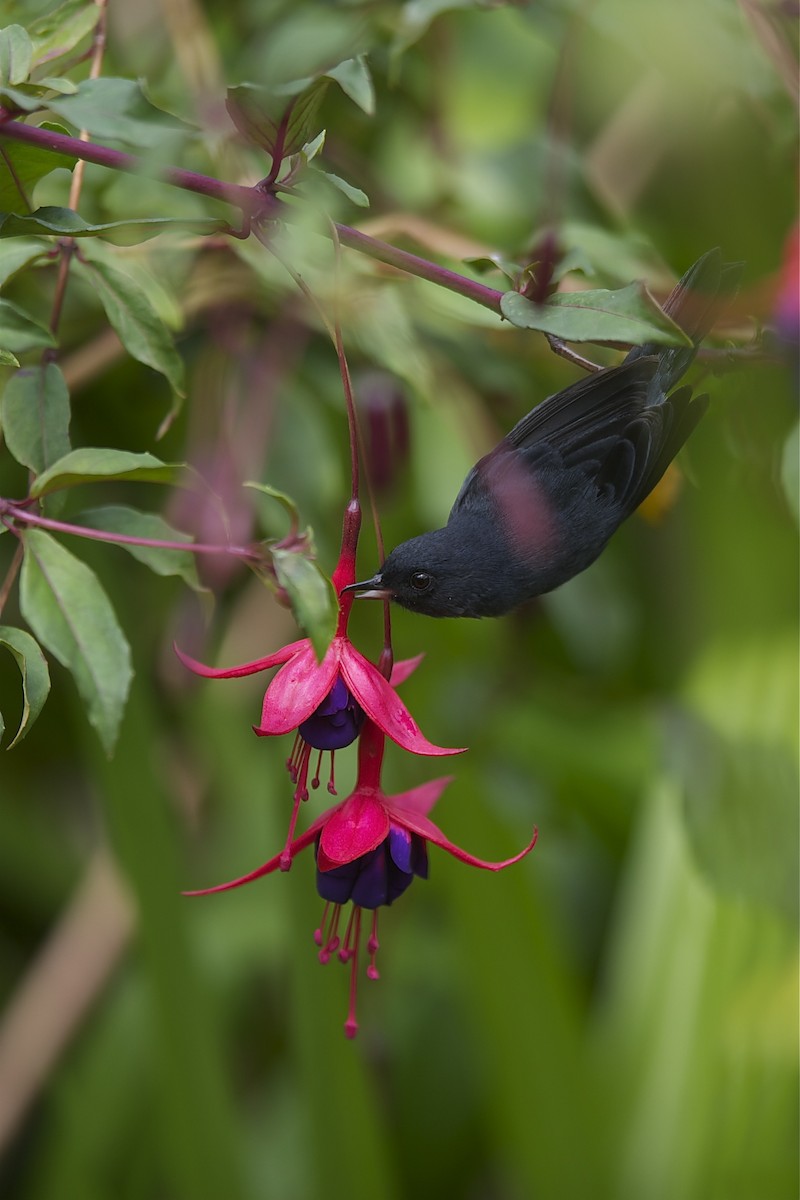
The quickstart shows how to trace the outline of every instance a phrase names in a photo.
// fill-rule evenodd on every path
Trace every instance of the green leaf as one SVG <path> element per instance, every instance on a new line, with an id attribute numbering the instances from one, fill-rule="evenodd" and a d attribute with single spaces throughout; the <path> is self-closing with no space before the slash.
<path id="1" fill-rule="evenodd" d="M 95 529 L 136 537 L 162 541 L 183 541 L 190 545 L 192 537 L 172 527 L 158 514 L 144 512 L 125 506 L 108 505 L 85 511 L 77 518 L 76 523 Z M 121 547 L 160 576 L 180 576 L 195 591 L 205 591 L 198 578 L 195 557 L 191 552 L 130 544 L 118 543 Z"/>
<path id="2" fill-rule="evenodd" d="M 46 205 L 27 215 L 8 212 L 0 213 L 0 238 L 14 238 L 36 234 L 90 238 L 100 237 L 114 244 L 121 245 L 138 244 L 163 232 L 178 229 L 201 235 L 212 235 L 227 227 L 226 222 L 212 218 L 142 218 L 94 224 L 86 221 L 71 209 Z"/>
<path id="3" fill-rule="evenodd" d="M 313 164 L 311 168 L 340 191 L 353 203 L 360 207 L 369 207 L 370 203 L 368 196 L 360 189 L 349 183 L 336 174 L 327 171 Z"/>
<path id="4" fill-rule="evenodd" d="M 500 305 L 503 315 L 513 324 L 521 328 L 535 329 L 573 342 L 590 341 L 610 341 L 637 345 L 648 341 L 677 346 L 691 345 L 691 341 L 658 305 L 641 282 L 634 282 L 624 288 L 614 291 L 603 289 L 554 295 L 544 304 L 536 304 L 515 292 L 507 292 L 501 297 Z"/>
<path id="5" fill-rule="evenodd" d="M 69 452 L 71 448 L 69 436 L 70 410 L 69 392 L 61 370 L 55 363 L 19 370 L 9 381 L 0 399 L 0 423 L 9 450 L 17 461 L 39 475 Z"/>
<path id="6" fill-rule="evenodd" d="M 328 70 L 326 76 L 336 81 L 345 93 L 366 113 L 371 116 L 375 113 L 375 94 L 372 79 L 366 61 L 365 54 L 349 59 Z"/>
<path id="7" fill-rule="evenodd" d="M 0 349 L 0 366 L 4 366 L 19 367 L 19 361 L 12 353 L 4 349 Z"/>
<path id="8" fill-rule="evenodd" d="M 128 275 L 107 263 L 95 259 L 78 265 L 98 294 L 109 321 L 127 350 L 134 358 L 165 376 L 177 396 L 184 396 L 184 364 L 176 350 L 169 330 L 156 311 L 143 288 Z"/>
<path id="9" fill-rule="evenodd" d="M 482 276 L 499 271 L 508 278 L 511 283 L 516 283 L 522 273 L 523 268 L 518 264 L 505 259 L 499 255 L 492 255 L 484 256 L 467 257 L 463 261 L 472 268 L 475 273 Z"/>
<path id="10" fill-rule="evenodd" d="M 5 140 L 0 147 L 0 213 L 13 212 L 21 208 L 26 211 L 31 207 L 30 201 L 35 185 L 56 168 L 73 169 L 77 159 L 73 156 L 51 151 L 40 146 Z M 40 127 L 58 133 L 66 133 L 65 128 L 52 124 L 47 124 Z"/>
<path id="11" fill-rule="evenodd" d="M 36 636 L 73 675 L 80 694 L 87 706 L 89 722 L 96 728 L 107 754 L 111 753 L 117 736 L 132 676 L 130 649 L 107 596 L 94 572 L 41 529 L 29 529 L 24 536 L 25 551 L 20 582 L 20 605 L 22 613 Z"/>
<path id="12" fill-rule="evenodd" d="M 49 109 L 75 126 L 100 139 L 110 139 L 150 149 L 160 134 L 181 128 L 176 119 L 151 105 L 137 82 L 123 78 L 104 77 L 82 81 L 74 95 L 50 97 L 47 103 Z"/>
<path id="13" fill-rule="evenodd" d="M 15 353 L 55 346 L 56 341 L 51 331 L 18 306 L 4 299 L 0 299 L 0 344 Z"/>
<path id="14" fill-rule="evenodd" d="M 68 95 L 74 95 L 78 90 L 78 84 L 68 78 L 48 76 L 39 78 L 37 82 L 41 86 Z"/>
<path id="15" fill-rule="evenodd" d="M 50 249 L 49 244 L 41 240 L 32 238 L 17 238 L 13 240 L 0 241 L 0 288 L 19 271 L 32 262 L 46 255 Z"/>
<path id="16" fill-rule="evenodd" d="M 0 85 L 24 83 L 30 72 L 33 54 L 33 47 L 27 31 L 20 25 L 12 24 L 0 30 Z"/>
<path id="17" fill-rule="evenodd" d="M 300 151 L 309 138 L 317 110 L 330 81 L 326 77 L 309 82 L 304 81 L 271 89 L 248 83 L 227 90 L 226 107 L 237 128 L 243 136 L 275 157 L 282 159 Z M 291 91 L 296 85 L 303 89 L 293 96 Z"/>
<path id="18" fill-rule="evenodd" d="M 321 151 L 324 146 L 326 135 L 326 131 L 322 130 L 312 141 L 305 144 L 301 149 L 301 153 L 305 162 L 310 163 Z"/>
<path id="19" fill-rule="evenodd" d="M 85 0 L 66 0 L 66 2 L 31 23 L 29 27 L 29 32 L 32 40 L 34 66 L 46 61 L 50 63 L 69 54 L 82 39 L 92 32 L 99 18 L 99 9 L 93 4 L 87 4 Z"/>
<path id="20" fill-rule="evenodd" d="M 50 678 L 47 662 L 38 644 L 32 636 L 24 631 L 10 626 L 0 626 L 0 644 L 6 647 L 15 659 L 22 676 L 23 698 L 23 709 L 19 727 L 14 738 L 6 749 L 11 749 L 23 738 L 42 710 L 50 689 Z M 5 725 L 0 716 L 0 739 Z"/>
<path id="21" fill-rule="evenodd" d="M 122 450 L 88 447 L 74 450 L 64 456 L 36 479 L 31 488 L 31 495 L 35 497 L 43 496 L 60 489 L 85 483 L 114 480 L 161 483 L 177 485 L 182 483 L 186 469 L 183 464 L 167 464 L 148 453 L 136 453 Z"/>
<path id="22" fill-rule="evenodd" d="M 291 526 L 296 530 L 299 526 L 299 513 L 295 502 L 288 496 L 284 493 L 274 488 L 269 485 L 254 481 L 245 481 L 243 486 L 258 491 L 276 501 L 282 506 L 289 515 Z"/>
<path id="23" fill-rule="evenodd" d="M 274 548 L 271 552 L 274 569 L 279 583 L 286 591 L 297 623 L 310 639 L 319 660 L 323 657 L 334 635 L 336 619 L 336 609 L 332 585 L 316 564 L 300 553 Z"/>

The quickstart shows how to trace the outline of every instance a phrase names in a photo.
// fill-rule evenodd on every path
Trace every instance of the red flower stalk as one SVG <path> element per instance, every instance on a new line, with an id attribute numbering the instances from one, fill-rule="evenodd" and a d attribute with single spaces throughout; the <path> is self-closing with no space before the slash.
<path id="1" fill-rule="evenodd" d="M 448 840 L 427 815 L 449 782 L 449 777 L 435 779 L 404 793 L 388 796 L 382 791 L 380 779 L 385 740 L 382 730 L 368 719 L 360 734 L 357 780 L 353 792 L 343 801 L 325 812 L 281 853 L 243 877 L 213 887 L 185 893 L 193 897 L 234 889 L 284 867 L 285 854 L 291 859 L 314 842 L 317 867 L 317 889 L 326 902 L 322 920 L 314 935 L 321 963 L 327 963 L 334 954 L 350 966 L 350 1004 L 344 1032 L 351 1038 L 357 1034 L 356 999 L 364 908 L 373 912 L 366 948 L 369 959 L 367 974 L 370 979 L 379 978 L 376 966 L 378 907 L 390 905 L 406 890 L 415 875 L 427 878 L 427 843 L 433 843 L 468 865 L 496 872 L 520 860 L 532 850 L 537 838 L 536 828 L 528 845 L 517 855 L 495 863 L 477 858 Z M 350 901 L 353 905 L 344 934 L 340 936 L 343 908 Z"/>

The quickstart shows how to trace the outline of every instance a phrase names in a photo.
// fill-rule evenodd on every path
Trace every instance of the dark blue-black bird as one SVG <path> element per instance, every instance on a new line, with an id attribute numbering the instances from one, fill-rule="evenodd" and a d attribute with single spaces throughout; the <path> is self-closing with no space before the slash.
<path id="1" fill-rule="evenodd" d="M 429 616 L 497 617 L 568 581 L 595 561 L 619 526 L 649 495 L 707 408 L 707 396 L 694 397 L 688 386 L 672 390 L 691 364 L 700 341 L 708 334 L 738 277 L 741 264 L 724 264 L 719 250 L 711 250 L 686 272 L 663 307 L 692 340 L 692 347 L 664 348 L 651 343 L 633 349 L 619 366 L 598 371 L 546 399 L 523 418 L 467 475 L 444 527 L 403 542 L 392 551 L 374 577 L 348 588 L 368 596 L 389 598 L 408 609 Z"/>

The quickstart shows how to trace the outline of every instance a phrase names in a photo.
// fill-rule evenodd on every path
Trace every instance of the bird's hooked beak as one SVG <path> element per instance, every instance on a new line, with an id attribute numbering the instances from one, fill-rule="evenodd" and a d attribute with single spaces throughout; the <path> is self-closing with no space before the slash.
<path id="1" fill-rule="evenodd" d="M 393 595 L 392 590 L 382 586 L 382 576 L 378 573 L 366 581 L 356 582 L 341 589 L 340 595 L 349 592 L 357 592 L 357 598 L 391 599 Z"/>

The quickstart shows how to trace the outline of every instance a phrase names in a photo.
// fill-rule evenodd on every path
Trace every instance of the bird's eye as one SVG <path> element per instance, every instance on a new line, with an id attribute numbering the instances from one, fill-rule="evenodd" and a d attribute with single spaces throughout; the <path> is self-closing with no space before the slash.
<path id="1" fill-rule="evenodd" d="M 424 571 L 416 571 L 410 577 L 410 583 L 412 588 L 416 591 L 421 592 L 425 591 L 431 586 L 432 578 L 430 574 Z"/>

